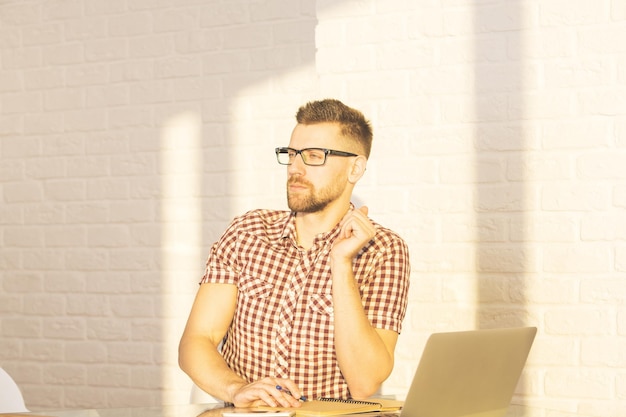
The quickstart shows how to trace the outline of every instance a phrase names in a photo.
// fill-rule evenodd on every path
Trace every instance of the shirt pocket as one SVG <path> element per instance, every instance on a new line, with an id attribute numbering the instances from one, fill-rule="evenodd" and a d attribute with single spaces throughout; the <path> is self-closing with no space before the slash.
<path id="1" fill-rule="evenodd" d="M 306 364 L 311 369 L 317 369 L 322 363 L 326 367 L 333 363 L 335 354 L 334 349 L 333 323 L 334 319 L 334 312 L 331 294 L 311 294 L 307 300 L 307 309 L 306 320 L 303 326 L 304 342 L 301 348 L 301 357 Z"/>
<path id="2" fill-rule="evenodd" d="M 274 304 L 272 300 L 273 286 L 270 284 L 252 276 L 240 275 L 237 286 L 239 291 L 238 297 L 237 308 L 234 319 L 235 324 L 234 326 L 244 339 L 243 343 L 250 346 L 267 344 L 268 337 L 275 322 L 274 318 L 276 313 L 273 309 Z"/>
<path id="3" fill-rule="evenodd" d="M 334 312 L 332 300 L 332 296 L 328 294 L 311 294 L 308 299 L 308 309 L 314 313 L 331 316 L 332 317 Z"/>
<path id="4" fill-rule="evenodd" d="M 244 296 L 252 298 L 263 299 L 267 298 L 271 295 L 273 290 L 273 286 L 269 283 L 260 279 L 245 274 L 241 275 L 238 284 L 238 289 Z"/>

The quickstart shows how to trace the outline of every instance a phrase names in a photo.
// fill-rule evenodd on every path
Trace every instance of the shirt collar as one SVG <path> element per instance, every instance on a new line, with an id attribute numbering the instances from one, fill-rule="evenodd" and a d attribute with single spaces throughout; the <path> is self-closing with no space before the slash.
<path id="1" fill-rule="evenodd" d="M 275 243 L 278 244 L 285 241 L 285 239 L 290 240 L 293 244 L 297 246 L 297 242 L 296 229 L 295 222 L 296 212 L 292 211 L 285 219 L 282 231 L 277 238 Z M 340 230 L 339 223 L 336 224 L 330 231 L 322 233 L 316 237 L 316 241 L 321 240 L 328 242 L 333 242 L 338 235 Z M 354 210 L 355 208 L 354 204 L 350 203 L 349 210 Z"/>

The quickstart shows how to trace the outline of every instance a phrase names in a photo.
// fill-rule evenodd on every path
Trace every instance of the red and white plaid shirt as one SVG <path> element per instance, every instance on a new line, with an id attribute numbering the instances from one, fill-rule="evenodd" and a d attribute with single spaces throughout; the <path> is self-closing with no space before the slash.
<path id="1" fill-rule="evenodd" d="M 334 318 L 331 292 L 330 249 L 339 232 L 339 227 L 318 236 L 310 250 L 304 250 L 296 244 L 295 215 L 287 211 L 255 210 L 234 219 L 220 240 L 212 246 L 201 283 L 226 283 L 238 286 L 237 308 L 223 345 L 222 354 L 230 368 L 250 382 L 266 377 L 291 378 L 308 398 L 328 397 L 349 398 L 350 394 L 337 362 L 334 346 L 333 323 Z M 373 327 L 392 330 L 400 333 L 407 306 L 410 268 L 408 250 L 404 241 L 393 232 L 375 223 L 376 235 L 359 253 L 352 264 L 366 314 Z"/>

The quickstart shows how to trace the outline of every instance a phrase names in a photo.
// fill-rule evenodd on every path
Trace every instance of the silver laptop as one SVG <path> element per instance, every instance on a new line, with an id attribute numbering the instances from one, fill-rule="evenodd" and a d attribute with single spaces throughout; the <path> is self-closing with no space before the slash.
<path id="1" fill-rule="evenodd" d="M 505 415 L 522 372 L 537 331 L 535 327 L 468 331 L 432 334 L 427 342 L 401 412 L 400 417 L 501 417 Z"/>

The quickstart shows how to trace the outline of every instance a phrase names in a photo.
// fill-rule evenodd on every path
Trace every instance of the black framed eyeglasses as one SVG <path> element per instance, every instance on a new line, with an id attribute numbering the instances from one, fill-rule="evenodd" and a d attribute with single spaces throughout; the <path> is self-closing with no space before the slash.
<path id="1" fill-rule="evenodd" d="M 300 154 L 304 163 L 305 164 L 311 166 L 321 166 L 325 164 L 328 155 L 332 155 L 344 157 L 348 157 L 359 156 L 353 153 L 329 149 L 323 148 L 307 148 L 299 150 L 287 147 L 277 147 L 275 151 L 278 163 L 282 165 L 291 165 L 294 161 L 297 155 Z"/>

